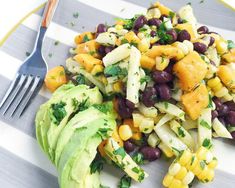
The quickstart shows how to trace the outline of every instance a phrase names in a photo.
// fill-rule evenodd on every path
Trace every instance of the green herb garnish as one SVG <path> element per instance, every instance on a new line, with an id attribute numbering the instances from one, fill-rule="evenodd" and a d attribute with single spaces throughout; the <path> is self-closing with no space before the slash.
<path id="1" fill-rule="evenodd" d="M 51 113 L 50 117 L 53 122 L 57 125 L 59 125 L 59 124 L 67 114 L 66 110 L 65 109 L 66 103 L 62 102 L 54 104 L 51 105 Z"/>
<path id="2" fill-rule="evenodd" d="M 206 138 L 206 140 L 205 138 L 202 144 L 202 146 L 208 149 L 210 149 L 212 146 L 211 140 Z"/>
<path id="3" fill-rule="evenodd" d="M 139 165 L 140 165 L 144 164 L 144 157 L 141 153 L 137 152 L 138 153 L 135 153 L 132 157 L 133 160 Z"/>
<path id="4" fill-rule="evenodd" d="M 126 155 L 126 153 L 123 147 L 118 148 L 117 150 L 113 151 L 114 156 L 115 155 L 118 155 L 122 157 L 122 159 L 124 159 Z"/>
<path id="5" fill-rule="evenodd" d="M 202 119 L 200 122 L 200 125 L 208 129 L 211 129 L 211 125 L 210 127 L 209 123 Z"/>
<path id="6" fill-rule="evenodd" d="M 181 137 L 185 137 L 185 133 L 183 129 L 181 128 L 183 127 L 178 127 L 178 135 Z"/>
<path id="7" fill-rule="evenodd" d="M 210 94 L 208 95 L 209 99 L 209 102 L 207 108 L 213 108 L 212 98 Z"/>
<path id="8" fill-rule="evenodd" d="M 113 108 L 113 106 L 109 103 L 104 103 L 102 104 L 94 104 L 93 107 L 106 114 L 109 112 L 112 112 Z"/>
<path id="9" fill-rule="evenodd" d="M 86 35 L 84 35 L 83 40 L 83 42 L 86 42 L 90 40 L 88 36 Z"/>
<path id="10" fill-rule="evenodd" d="M 85 84 L 85 76 L 81 74 L 78 74 L 76 78 L 76 81 L 78 85 L 80 85 Z"/>
<path id="11" fill-rule="evenodd" d="M 125 76 L 123 77 L 127 76 L 128 72 L 126 68 L 122 68 L 117 65 L 113 65 L 106 67 L 104 70 L 104 74 L 108 77 L 121 76 Z"/>
<path id="12" fill-rule="evenodd" d="M 96 159 L 95 161 L 94 159 L 90 166 L 90 173 L 92 174 L 96 172 L 101 172 L 101 171 L 103 168 L 104 163 L 105 163 L 104 159 Z"/>
<path id="13" fill-rule="evenodd" d="M 227 46 L 229 50 L 235 48 L 235 43 L 231 40 L 226 41 L 228 42 L 228 46 Z"/>
<path id="14" fill-rule="evenodd" d="M 118 186 L 120 188 L 130 188 L 131 184 L 131 178 L 129 176 L 125 175 L 120 179 L 120 182 Z"/>
<path id="15" fill-rule="evenodd" d="M 147 75 L 146 76 L 140 79 L 140 84 L 143 84 L 144 82 L 148 82 L 147 83 L 151 81 L 151 77 Z"/>

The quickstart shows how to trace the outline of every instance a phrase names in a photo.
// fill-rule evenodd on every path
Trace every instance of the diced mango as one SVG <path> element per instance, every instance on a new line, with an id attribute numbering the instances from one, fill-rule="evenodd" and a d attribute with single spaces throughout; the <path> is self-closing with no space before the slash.
<path id="1" fill-rule="evenodd" d="M 124 37 L 129 43 L 137 44 L 140 43 L 140 40 L 136 34 L 132 31 L 131 31 L 127 33 L 126 33 Z"/>
<path id="2" fill-rule="evenodd" d="M 163 5 L 159 2 L 156 2 L 154 5 L 154 7 L 158 8 L 160 11 L 162 15 L 166 15 L 169 16 L 171 11 L 172 13 L 173 11 L 171 9 Z"/>
<path id="3" fill-rule="evenodd" d="M 223 65 L 219 66 L 217 73 L 217 74 L 221 80 L 227 87 L 231 89 L 235 89 L 235 65 L 233 64 L 229 64 L 227 65 Z M 233 66 L 234 68 L 234 69 L 232 68 Z"/>
<path id="4" fill-rule="evenodd" d="M 74 57 L 75 61 L 82 65 L 86 70 L 86 71 L 91 72 L 96 65 L 102 65 L 102 61 L 88 54 L 79 54 L 75 56 Z"/>
<path id="5" fill-rule="evenodd" d="M 223 59 L 228 63 L 235 63 L 235 48 L 232 49 L 227 53 L 222 56 Z"/>
<path id="6" fill-rule="evenodd" d="M 90 32 L 85 32 L 83 33 L 82 33 L 76 36 L 74 40 L 74 41 L 76 44 L 80 44 L 88 41 L 94 39 L 94 34 Z"/>
<path id="7" fill-rule="evenodd" d="M 188 113 L 192 120 L 196 120 L 200 115 L 202 110 L 208 106 L 209 101 L 208 92 L 206 87 L 204 84 L 200 84 L 195 90 L 183 95 L 182 95 L 181 99 L 187 113 Z"/>
<path id="8" fill-rule="evenodd" d="M 169 59 L 174 58 L 177 60 L 179 60 L 183 58 L 184 56 L 184 54 L 182 50 L 176 47 L 169 45 L 161 45 L 157 46 L 153 46 L 150 50 L 147 51 L 145 55 L 149 57 L 154 59 L 158 56 L 163 56 L 169 58 Z"/>
<path id="9" fill-rule="evenodd" d="M 142 55 L 140 61 L 141 67 L 149 70 L 152 70 L 155 65 L 155 60 L 154 59 L 149 57 L 145 55 Z"/>
<path id="10" fill-rule="evenodd" d="M 64 68 L 63 66 L 58 66 L 48 71 L 48 73 L 46 75 L 45 80 L 45 84 L 48 89 L 52 92 L 54 92 L 57 88 L 66 83 L 67 83 L 67 80 Z"/>
<path id="11" fill-rule="evenodd" d="M 98 53 L 97 54 L 97 50 L 100 45 L 94 40 L 90 40 L 90 41 L 77 45 L 75 52 L 78 54 L 82 54 L 80 53 L 84 54 L 84 53 L 92 55 L 94 57 L 98 58 L 100 57 Z"/>
<path id="12" fill-rule="evenodd" d="M 189 91 L 195 88 L 205 77 L 208 70 L 208 66 L 203 60 L 197 52 L 194 51 L 190 53 L 181 60 L 176 63 L 173 68 L 174 71 L 178 77 L 180 81 L 180 85 L 183 90 Z"/>
<path id="13" fill-rule="evenodd" d="M 184 23 L 182 24 L 177 24 L 175 27 L 175 28 L 181 30 L 185 30 L 189 32 L 187 33 L 189 33 L 191 37 L 191 41 L 194 41 L 196 39 L 196 35 L 194 30 L 192 24 L 188 23 Z"/>

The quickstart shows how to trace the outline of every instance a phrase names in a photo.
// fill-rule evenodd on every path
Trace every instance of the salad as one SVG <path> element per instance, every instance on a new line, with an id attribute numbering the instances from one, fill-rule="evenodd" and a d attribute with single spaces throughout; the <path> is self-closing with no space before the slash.
<path id="1" fill-rule="evenodd" d="M 162 182 L 164 187 L 175 188 L 186 188 L 191 186 L 193 180 L 197 179 L 204 183 L 213 181 L 215 170 L 218 162 L 212 151 L 214 139 L 218 138 L 235 139 L 235 43 L 230 40 L 226 40 L 219 34 L 209 30 L 207 26 L 199 26 L 190 5 L 183 6 L 177 13 L 156 1 L 147 11 L 146 15 L 137 15 L 129 19 L 117 19 L 114 25 L 99 24 L 95 31 L 87 31 L 76 36 L 75 41 L 76 46 L 70 49 L 71 57 L 67 59 L 65 67 L 59 66 L 49 70 L 45 79 L 45 83 L 48 89 L 53 92 L 51 99 L 41 106 L 36 116 L 36 133 L 39 144 L 57 168 L 59 173 L 59 181 L 61 188 L 97 188 L 102 187 L 99 178 L 99 173 L 104 163 L 112 164 L 126 173 L 121 179 L 119 187 L 123 188 L 130 187 L 131 179 L 141 183 L 149 176 L 141 167 L 144 163 L 155 161 L 163 155 L 173 160 Z"/>

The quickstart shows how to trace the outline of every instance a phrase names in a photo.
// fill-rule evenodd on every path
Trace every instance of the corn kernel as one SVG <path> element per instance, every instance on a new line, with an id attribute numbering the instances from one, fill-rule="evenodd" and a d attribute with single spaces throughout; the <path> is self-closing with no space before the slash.
<path id="1" fill-rule="evenodd" d="M 216 48 L 219 54 L 223 54 L 227 52 L 228 50 L 227 45 L 227 41 L 225 41 L 225 40 L 221 38 L 219 41 L 216 41 Z"/>
<path id="2" fill-rule="evenodd" d="M 162 57 L 156 57 L 155 59 L 156 65 L 156 69 L 160 71 L 163 71 L 169 64 L 170 60 L 168 58 Z"/>
<path id="3" fill-rule="evenodd" d="M 165 155 L 166 157 L 170 158 L 174 156 L 174 154 L 170 148 L 166 145 L 161 142 L 158 146 L 162 151 Z"/>
<path id="4" fill-rule="evenodd" d="M 218 165 L 218 160 L 217 159 L 213 159 L 208 165 L 208 167 L 213 169 L 217 167 L 216 166 Z"/>
<path id="5" fill-rule="evenodd" d="M 210 163 L 213 159 L 213 155 L 209 150 L 206 155 L 206 163 Z"/>
<path id="6" fill-rule="evenodd" d="M 124 29 L 123 28 L 123 26 L 119 24 L 117 24 L 116 26 L 115 24 L 115 29 L 118 30 Z"/>
<path id="7" fill-rule="evenodd" d="M 139 127 L 139 126 L 144 118 L 144 116 L 140 114 L 136 113 L 133 113 L 132 115 L 133 119 L 134 127 Z"/>
<path id="8" fill-rule="evenodd" d="M 174 179 L 175 178 L 171 175 L 167 174 L 164 178 L 163 180 L 163 184 L 166 188 L 167 187 L 171 184 Z"/>
<path id="9" fill-rule="evenodd" d="M 215 96 L 220 97 L 218 98 L 222 97 L 223 97 L 223 96 L 228 94 L 228 89 L 224 87 L 222 87 L 219 91 L 215 92 Z"/>
<path id="10" fill-rule="evenodd" d="M 214 178 L 214 170 L 210 170 L 212 169 L 208 170 L 206 178 L 209 182 L 213 180 Z"/>
<path id="11" fill-rule="evenodd" d="M 157 37 L 151 37 L 150 42 L 152 44 L 153 44 L 159 40 L 159 38 Z"/>
<path id="12" fill-rule="evenodd" d="M 184 166 L 191 160 L 192 154 L 189 150 L 185 150 L 179 160 L 179 163 L 183 166 Z"/>
<path id="13" fill-rule="evenodd" d="M 169 188 L 181 188 L 182 184 L 180 180 L 176 179 L 173 179 L 172 183 L 170 184 Z"/>
<path id="14" fill-rule="evenodd" d="M 182 184 L 181 188 L 189 188 L 189 186 L 184 184 Z"/>
<path id="15" fill-rule="evenodd" d="M 179 179 L 180 180 L 181 180 L 185 177 L 187 173 L 187 169 L 185 167 L 181 167 L 180 171 L 176 174 L 175 178 Z"/>
<path id="16" fill-rule="evenodd" d="M 139 126 L 140 131 L 147 134 L 152 132 L 152 131 L 154 127 L 154 120 L 151 118 L 144 118 L 141 122 Z"/>
<path id="17" fill-rule="evenodd" d="M 101 75 L 100 78 L 101 78 L 101 82 L 106 85 L 108 84 L 107 78 L 103 75 Z"/>
<path id="18" fill-rule="evenodd" d="M 206 158 L 206 154 L 207 156 L 208 149 L 204 148 L 206 147 L 201 146 L 196 153 L 197 156 L 199 160 L 205 160 Z"/>
<path id="19" fill-rule="evenodd" d="M 132 136 L 132 131 L 129 125 L 121 125 L 119 128 L 119 135 L 121 138 L 121 139 L 125 141 L 131 138 Z"/>
<path id="20" fill-rule="evenodd" d="M 209 80 L 207 83 L 209 87 L 214 88 L 216 86 L 218 86 L 216 85 L 220 83 L 220 79 L 217 77 L 214 78 Z"/>
<path id="21" fill-rule="evenodd" d="M 145 36 L 143 32 L 140 32 L 136 35 L 141 39 L 143 39 Z"/>
<path id="22" fill-rule="evenodd" d="M 187 173 L 184 178 L 183 177 L 182 183 L 186 185 L 190 184 L 193 180 L 194 178 L 194 174 L 190 171 L 188 172 Z"/>
<path id="23" fill-rule="evenodd" d="M 181 165 L 178 163 L 172 163 L 170 167 L 169 168 L 168 173 L 173 176 L 175 176 L 181 169 Z"/>
<path id="24" fill-rule="evenodd" d="M 208 168 L 206 165 L 205 167 L 202 171 L 198 176 L 198 179 L 202 180 L 206 178 L 208 173 Z"/>
<path id="25" fill-rule="evenodd" d="M 119 81 L 113 84 L 113 90 L 118 93 L 121 93 L 122 91 L 122 83 L 123 82 Z"/>
<path id="26" fill-rule="evenodd" d="M 138 49 L 142 52 L 145 52 L 149 49 L 150 45 L 148 41 L 144 38 L 143 38 L 138 45 Z"/>
<path id="27" fill-rule="evenodd" d="M 142 134 L 139 130 L 135 130 L 137 131 L 134 131 L 132 137 L 131 138 L 135 140 L 141 140 L 142 138 Z M 133 131 L 133 130 L 132 129 L 132 131 Z"/>
<path id="28" fill-rule="evenodd" d="M 229 101 L 233 100 L 233 98 L 229 93 L 224 96 L 223 97 L 223 98 L 226 102 Z"/>
<path id="29" fill-rule="evenodd" d="M 200 161 L 193 170 L 193 173 L 197 176 L 199 176 L 202 172 L 203 170 L 200 165 Z"/>

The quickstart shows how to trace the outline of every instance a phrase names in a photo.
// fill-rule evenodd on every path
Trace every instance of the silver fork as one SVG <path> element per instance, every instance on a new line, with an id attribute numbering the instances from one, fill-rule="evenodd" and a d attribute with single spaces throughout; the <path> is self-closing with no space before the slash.
<path id="1" fill-rule="evenodd" d="M 41 52 L 43 42 L 46 31 L 48 27 L 58 4 L 59 0 L 48 0 L 48 1 L 45 7 L 43 16 L 40 28 L 35 45 L 33 52 L 31 54 L 20 67 L 15 77 L 2 100 L 0 104 L 0 108 L 4 116 L 8 110 L 12 109 L 10 116 L 12 116 L 15 114 L 19 118 L 25 110 L 28 105 L 29 105 L 31 101 L 38 93 L 43 84 L 45 76 L 47 72 L 47 65 Z"/>

